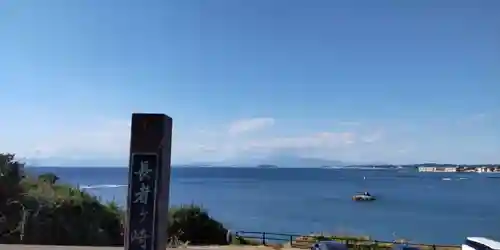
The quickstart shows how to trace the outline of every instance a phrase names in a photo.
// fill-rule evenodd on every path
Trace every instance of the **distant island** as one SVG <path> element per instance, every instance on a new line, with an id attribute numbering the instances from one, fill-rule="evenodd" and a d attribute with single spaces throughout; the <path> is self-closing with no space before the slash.
<path id="1" fill-rule="evenodd" d="M 278 168 L 278 167 L 277 165 L 267 164 L 260 164 L 262 165 L 258 165 L 257 168 Z"/>

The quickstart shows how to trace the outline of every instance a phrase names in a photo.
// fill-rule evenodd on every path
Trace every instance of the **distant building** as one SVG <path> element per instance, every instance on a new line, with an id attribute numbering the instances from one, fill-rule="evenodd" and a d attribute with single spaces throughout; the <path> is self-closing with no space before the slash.
<path id="1" fill-rule="evenodd" d="M 436 167 L 427 167 L 422 166 L 418 167 L 418 172 L 436 172 Z"/>
<path id="2" fill-rule="evenodd" d="M 487 172 L 497 172 L 494 170 L 497 170 L 493 167 L 483 167 L 485 166 L 476 168 L 476 172 L 482 173 Z"/>
<path id="3" fill-rule="evenodd" d="M 444 170 L 444 172 L 457 172 L 457 167 L 445 167 Z"/>
<path id="4" fill-rule="evenodd" d="M 445 165 L 440 165 L 436 166 L 434 165 L 428 166 L 430 165 L 424 165 L 418 166 L 418 172 L 448 172 L 446 173 L 453 172 L 468 172 L 487 173 L 491 173 L 495 172 L 500 173 L 500 166 L 496 165 L 474 165 L 470 166 L 464 165 L 453 165 L 447 164 Z"/>
<path id="5" fill-rule="evenodd" d="M 457 172 L 458 167 L 432 167 L 420 166 L 419 168 L 418 166 L 418 171 L 421 172 Z"/>

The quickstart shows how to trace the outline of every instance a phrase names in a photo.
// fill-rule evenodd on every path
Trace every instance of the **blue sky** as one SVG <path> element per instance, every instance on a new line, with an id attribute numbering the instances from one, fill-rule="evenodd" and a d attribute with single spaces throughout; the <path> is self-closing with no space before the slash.
<path id="1" fill-rule="evenodd" d="M 2 90 L 0 102 L 5 117 L 0 123 L 0 151 L 16 152 L 22 157 L 39 159 L 39 164 L 66 164 L 92 161 L 102 164 L 126 164 L 131 112 L 159 112 L 169 114 L 174 120 L 173 163 L 183 163 L 198 161 L 234 161 L 251 156 L 260 157 L 281 153 L 357 162 L 380 161 L 395 163 L 432 162 L 477 163 L 500 163 L 500 1 L 431 0 L 409 1 L 322 1 L 276 0 L 148 1 L 110 0 L 68 1 L 64 0 L 26 1 L 6 0 L 0 4 L 0 85 Z"/>

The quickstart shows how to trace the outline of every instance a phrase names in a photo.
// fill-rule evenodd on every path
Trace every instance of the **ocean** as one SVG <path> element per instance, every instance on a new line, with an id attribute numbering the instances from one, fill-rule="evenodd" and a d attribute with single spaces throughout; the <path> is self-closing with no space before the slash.
<path id="1" fill-rule="evenodd" d="M 466 236 L 484 236 L 500 239 L 500 178 L 476 173 L 419 173 L 412 169 L 358 169 L 254 168 L 179 167 L 172 169 L 170 203 L 174 205 L 195 203 L 201 205 L 209 211 L 210 215 L 234 231 L 260 231 L 297 234 L 316 232 L 326 232 L 340 234 L 370 235 L 379 240 L 392 240 L 396 237 L 409 239 L 413 242 L 436 244 L 460 244 Z M 127 168 L 104 168 L 36 167 L 27 170 L 35 173 L 52 172 L 59 176 L 62 182 L 76 184 L 106 201 L 114 200 L 122 205 L 126 204 L 127 176 Z M 351 200 L 352 194 L 367 191 L 378 198 L 373 202 L 355 202 Z"/>

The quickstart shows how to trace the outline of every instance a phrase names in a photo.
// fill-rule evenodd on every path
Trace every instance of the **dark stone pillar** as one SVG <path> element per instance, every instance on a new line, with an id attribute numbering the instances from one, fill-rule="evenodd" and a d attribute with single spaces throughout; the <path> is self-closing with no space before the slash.
<path id="1" fill-rule="evenodd" d="M 172 119 L 164 114 L 148 114 L 136 113 L 132 115 L 130 150 L 128 197 L 128 202 L 125 233 L 125 250 L 165 250 L 168 238 L 167 233 L 167 225 L 169 201 L 172 127 Z"/>

